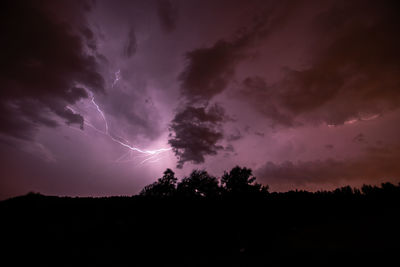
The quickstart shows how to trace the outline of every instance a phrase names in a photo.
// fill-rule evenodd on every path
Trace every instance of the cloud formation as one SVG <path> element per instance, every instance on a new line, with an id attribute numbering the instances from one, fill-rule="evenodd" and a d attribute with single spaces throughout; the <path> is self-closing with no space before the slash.
<path id="1" fill-rule="evenodd" d="M 257 178 L 264 183 L 272 185 L 299 187 L 312 184 L 316 185 L 337 184 L 350 184 L 355 181 L 362 181 L 366 183 L 381 181 L 396 180 L 400 175 L 400 167 L 398 163 L 398 159 L 400 155 L 400 147 L 396 146 L 372 146 L 367 148 L 364 155 L 359 157 L 343 160 L 331 159 L 311 161 L 300 161 L 296 162 L 288 161 L 278 164 L 272 162 L 268 162 L 255 171 Z"/>
<path id="2" fill-rule="evenodd" d="M 218 41 L 212 46 L 208 48 L 200 48 L 186 53 L 187 65 L 179 77 L 181 84 L 181 94 L 188 102 L 185 108 L 177 113 L 171 123 L 169 143 L 178 158 L 178 168 L 182 168 L 185 162 L 191 162 L 197 164 L 203 163 L 206 155 L 216 155 L 218 151 L 224 148 L 217 144 L 224 137 L 221 128 L 225 117 L 223 109 L 217 105 L 213 106 L 207 111 L 204 106 L 199 108 L 192 107 L 193 104 L 199 103 L 202 105 L 209 102 L 214 96 L 222 92 L 226 87 L 230 79 L 233 75 L 235 65 L 242 56 L 245 40 L 238 39 L 233 42 L 229 42 L 222 40 Z"/>
<path id="3" fill-rule="evenodd" d="M 244 44 L 240 39 L 235 42 L 229 42 L 222 40 L 220 40 L 210 47 L 206 48 L 201 48 L 191 51 L 186 54 L 187 63 L 186 67 L 179 77 L 181 84 L 181 93 L 189 99 L 200 100 L 204 99 L 208 100 L 223 91 L 234 74 L 234 69 L 240 58 L 244 57 L 243 52 Z"/>
<path id="4" fill-rule="evenodd" d="M 330 125 L 341 125 L 350 120 L 365 120 L 372 116 L 381 114 L 398 108 L 400 104 L 400 75 L 400 56 L 399 49 L 400 45 L 398 12 L 400 11 L 398 3 L 394 1 L 339 1 L 314 18 L 312 35 L 318 40 L 312 47 L 315 51 L 309 64 L 301 69 L 286 69 L 282 80 L 273 84 L 267 84 L 262 77 L 250 77 L 244 80 L 242 86 L 241 97 L 247 97 L 248 101 L 262 114 L 274 124 L 279 124 L 285 126 L 294 126 L 309 123 L 313 124 L 326 123 Z"/>
<path id="5" fill-rule="evenodd" d="M 258 4 L 254 14 L 251 14 L 251 18 L 248 25 L 241 25 L 231 34 L 229 38 L 220 38 L 210 46 L 206 47 L 201 47 L 190 51 L 185 54 L 186 63 L 185 67 L 178 77 L 180 84 L 180 92 L 183 97 L 186 106 L 193 105 L 202 105 L 210 103 L 214 97 L 220 94 L 228 88 L 234 77 L 236 69 L 241 62 L 249 57 L 250 51 L 256 47 L 261 41 L 266 39 L 271 31 L 281 25 L 286 20 L 297 5 L 290 6 L 285 3 L 281 5 L 277 5 L 273 2 L 269 3 Z M 223 138 L 222 133 L 217 137 L 211 138 L 206 142 L 209 147 L 208 149 L 203 148 L 195 152 L 196 156 L 193 161 L 189 159 L 193 156 L 186 157 L 177 152 L 176 154 L 179 158 L 179 165 L 181 168 L 185 161 L 191 161 L 195 163 L 203 163 L 205 155 L 213 155 L 217 154 L 216 143 Z M 185 150 L 192 151 L 192 145 L 190 140 L 185 140 L 186 148 L 183 146 L 183 142 L 179 142 L 181 146 L 177 147 L 175 141 L 170 142 L 175 152 Z M 187 131 L 196 131 L 197 125 L 189 125 L 185 125 Z M 240 139 L 240 137 L 231 135 L 226 138 L 228 142 Z M 171 126 L 170 131 L 176 135 L 175 128 Z M 244 3 L 235 2 L 239 7 Z M 177 113 L 173 121 L 181 114 Z M 188 152 L 190 156 L 194 152 Z M 191 126 L 195 127 L 190 130 Z M 230 149 L 233 150 L 232 144 Z"/>
<path id="6" fill-rule="evenodd" d="M 2 56 L 0 68 L 0 82 L 3 88 L 0 94 L 0 133 L 4 136 L 22 139 L 32 139 L 36 128 L 41 125 L 49 127 L 56 127 L 57 123 L 54 114 L 69 124 L 78 124 L 83 128 L 83 117 L 70 111 L 66 106 L 86 97 L 87 93 L 82 87 L 86 87 L 95 92 L 104 92 L 102 75 L 98 72 L 93 35 L 89 28 L 85 26 L 84 14 L 90 7 L 86 2 L 70 1 L 66 2 L 60 1 L 16 1 L 2 2 L 3 14 L 0 19 L 2 38 L 0 45 Z"/>
<path id="7" fill-rule="evenodd" d="M 181 94 L 192 102 L 195 101 L 209 100 L 224 91 L 234 75 L 236 66 L 247 57 L 248 50 L 255 45 L 258 39 L 264 38 L 271 23 L 267 20 L 261 20 L 256 22 L 250 27 L 237 30 L 231 38 L 217 40 L 211 47 L 203 47 L 187 52 L 185 56 L 186 62 L 185 68 L 178 77 L 181 83 Z"/>
<path id="8" fill-rule="evenodd" d="M 217 144 L 222 140 L 223 136 L 221 125 L 224 121 L 226 119 L 224 110 L 219 105 L 214 105 L 209 107 L 187 107 L 177 113 L 170 126 L 170 130 L 171 132 L 169 142 L 178 158 L 178 168 L 182 168 L 185 162 L 191 162 L 196 164 L 203 163 L 206 155 L 216 155 L 218 151 L 223 149 L 223 146 Z"/>
<path id="9" fill-rule="evenodd" d="M 296 126 L 294 125 L 300 123 L 295 122 L 293 117 L 289 114 L 282 110 L 281 103 L 279 103 L 279 91 L 272 86 L 268 86 L 263 77 L 257 76 L 252 77 L 248 77 L 242 81 L 241 89 L 238 93 L 238 97 L 248 103 L 264 116 L 271 120 L 271 126 L 275 126 L 277 124 L 289 127 Z"/>
<path id="10" fill-rule="evenodd" d="M 207 105 L 217 95 L 224 91 L 227 87 L 234 75 L 237 64 L 246 57 L 247 50 L 251 47 L 260 36 L 265 34 L 265 21 L 258 21 L 248 29 L 242 29 L 238 31 L 229 40 L 221 39 L 215 42 L 212 46 L 195 49 L 185 54 L 186 64 L 184 69 L 180 74 L 178 78 L 180 82 L 180 92 L 186 102 L 184 110 L 177 113 L 172 121 L 170 129 L 171 135 L 175 135 L 175 139 L 170 139 L 169 142 L 178 157 L 178 167 L 182 167 L 185 162 L 188 161 L 198 164 L 204 162 L 204 156 L 209 155 L 216 155 L 218 150 L 223 148 L 216 143 L 223 138 L 223 132 L 215 132 L 216 126 L 221 127 L 224 120 L 223 110 L 219 108 L 220 119 L 216 121 L 200 120 L 205 126 L 194 123 L 182 123 L 182 118 L 183 114 L 195 117 L 201 113 L 207 114 L 204 108 L 197 109 L 190 106 L 195 105 Z M 193 141 L 191 134 L 201 130 L 201 135 L 208 139 L 205 142 Z M 229 136 L 228 141 L 241 138 L 238 136 Z M 216 105 L 207 112 L 215 112 L 217 106 Z M 188 132 L 188 134 L 184 133 L 182 129 Z M 178 135 L 179 141 L 175 141 Z M 185 141 L 184 138 L 190 138 Z"/>

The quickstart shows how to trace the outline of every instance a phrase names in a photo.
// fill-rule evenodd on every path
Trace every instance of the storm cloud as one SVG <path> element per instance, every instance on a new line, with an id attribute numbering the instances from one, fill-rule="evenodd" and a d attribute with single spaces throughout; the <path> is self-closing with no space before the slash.
<path id="1" fill-rule="evenodd" d="M 77 124 L 83 127 L 83 117 L 72 112 L 66 106 L 88 96 L 82 86 L 89 88 L 94 92 L 104 92 L 104 81 L 98 70 L 95 48 L 91 32 L 85 25 L 84 13 L 91 7 L 86 3 L 75 1 L 62 2 L 44 1 L 6 1 L 2 3 L 3 11 L 0 20 L 2 39 L 0 46 L 2 53 L 0 72 L 0 82 L 2 87 L 0 101 L 0 132 L 4 136 L 22 139 L 32 139 L 36 128 L 40 126 L 54 127 L 58 125 L 57 121 L 54 116 L 61 118 L 68 124 Z M 62 19 L 55 12 L 60 10 L 65 13 Z"/>
<path id="2" fill-rule="evenodd" d="M 400 38 L 398 32 L 399 22 L 396 18 L 399 11 L 399 4 L 394 1 L 339 1 L 314 17 L 312 36 L 316 42 L 310 46 L 315 50 L 309 63 L 301 69 L 285 68 L 283 77 L 279 82 L 267 83 L 263 77 L 252 76 L 243 80 L 239 97 L 246 97 L 254 108 L 275 124 L 290 126 L 325 123 L 331 125 L 341 125 L 351 120 L 363 120 L 397 109 L 400 103 L 400 78 L 399 74 L 400 68 Z"/>
<path id="3" fill-rule="evenodd" d="M 180 74 L 179 78 L 181 81 L 181 91 L 183 95 L 189 99 L 203 99 L 208 100 L 220 93 L 225 89 L 228 83 L 233 76 L 235 66 L 243 56 L 243 46 L 242 42 L 229 42 L 222 40 L 220 40 L 211 47 L 207 48 L 202 48 L 191 51 L 186 54 L 187 64 L 185 70 Z"/>
<path id="4" fill-rule="evenodd" d="M 179 76 L 181 94 L 189 100 L 194 101 L 210 100 L 215 96 L 224 91 L 232 80 L 234 76 L 237 65 L 245 59 L 249 57 L 249 51 L 261 40 L 266 37 L 269 30 L 275 26 L 269 19 L 258 20 L 254 19 L 253 25 L 249 27 L 238 28 L 230 37 L 217 40 L 214 44 L 208 47 L 201 47 L 185 53 L 186 64 L 184 69 Z"/>
<path id="5" fill-rule="evenodd" d="M 223 133 L 221 129 L 221 125 L 226 118 L 223 110 L 219 105 L 214 105 L 210 107 L 199 107 L 197 108 L 189 106 L 177 113 L 170 126 L 171 134 L 168 142 L 172 146 L 173 150 L 178 158 L 178 168 L 182 168 L 185 162 L 191 162 L 196 164 L 203 163 L 206 155 L 216 155 L 218 151 L 223 149 L 223 146 L 219 145 L 217 141 L 221 141 L 223 137 Z"/>
<path id="6" fill-rule="evenodd" d="M 172 121 L 170 129 L 171 134 L 179 138 L 178 142 L 171 138 L 169 142 L 178 157 L 178 167 L 182 167 L 185 161 L 189 161 L 198 164 L 204 162 L 204 156 L 209 155 L 216 155 L 218 150 L 223 148 L 216 143 L 224 137 L 222 132 L 214 132 L 215 126 L 222 127 L 223 118 L 222 109 L 218 112 L 221 114 L 219 121 L 211 121 L 206 127 L 200 126 L 196 123 L 182 123 L 182 114 L 188 114 L 195 115 L 192 105 L 208 105 L 212 100 L 216 96 L 225 90 L 234 76 L 236 66 L 244 59 L 248 56 L 247 51 L 256 43 L 257 39 L 264 35 L 266 25 L 265 21 L 257 22 L 249 28 L 238 29 L 235 34 L 230 38 L 217 40 L 212 46 L 198 48 L 188 52 L 185 55 L 186 64 L 184 69 L 180 74 L 178 78 L 180 85 L 180 92 L 186 106 L 185 110 L 177 113 Z M 203 135 L 208 140 L 201 144 L 190 136 L 186 136 L 188 139 L 182 142 L 184 133 L 182 131 L 183 127 L 188 133 L 193 133 L 201 129 Z M 203 108 L 195 112 L 199 115 L 200 110 L 206 115 L 204 108 Z M 208 112 L 215 112 L 215 106 Z M 202 123 L 209 122 L 206 118 Z"/>

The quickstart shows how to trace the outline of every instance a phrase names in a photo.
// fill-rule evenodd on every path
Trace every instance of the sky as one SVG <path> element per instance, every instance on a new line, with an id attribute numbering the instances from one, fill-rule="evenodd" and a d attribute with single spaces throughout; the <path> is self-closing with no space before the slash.
<path id="1" fill-rule="evenodd" d="M 0 200 L 32 191 L 50 195 L 87 196 L 132 195 L 160 177 L 166 168 L 171 168 L 179 178 L 185 177 L 194 169 L 205 169 L 212 175 L 219 176 L 237 165 L 251 168 L 258 182 L 269 185 L 271 191 L 285 191 L 294 189 L 327 190 L 346 185 L 356 186 L 400 181 L 400 67 L 399 2 L 394 0 L 372 1 L 311 1 L 205 0 L 94 1 L 2 0 L 0 82 Z"/>

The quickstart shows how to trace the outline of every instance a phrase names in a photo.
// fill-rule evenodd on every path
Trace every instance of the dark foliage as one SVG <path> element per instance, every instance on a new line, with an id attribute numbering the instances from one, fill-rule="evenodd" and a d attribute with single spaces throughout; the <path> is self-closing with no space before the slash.
<path id="1" fill-rule="evenodd" d="M 46 196 L 34 193 L 0 202 L 0 235 L 3 246 L 1 253 L 3 263 L 11 262 L 15 266 L 217 266 L 332 266 L 354 265 L 394 266 L 391 261 L 397 261 L 400 236 L 400 185 L 385 183 L 380 186 L 364 185 L 360 190 L 347 186 L 331 191 L 310 192 L 297 190 L 283 193 L 269 192 L 266 187 L 256 184 L 250 169 L 237 167 L 223 175 L 221 182 L 203 170 L 196 170 L 179 182 L 172 170 L 166 170 L 162 178 L 144 188 L 140 195 L 131 197 L 79 198 Z"/>
<path id="2" fill-rule="evenodd" d="M 255 183 L 256 178 L 252 174 L 252 170 L 247 168 L 242 168 L 236 165 L 229 173 L 225 172 L 221 179 L 222 184 L 225 191 L 232 194 L 237 195 L 248 195 L 250 196 L 259 193 L 268 193 L 268 187 Z"/>
<path id="3" fill-rule="evenodd" d="M 169 197 L 174 195 L 176 191 L 176 187 L 177 179 L 175 176 L 175 174 L 171 169 L 167 169 L 164 173 L 163 177 L 158 179 L 157 181 L 145 187 L 140 193 L 141 196 L 156 197 Z"/>
<path id="4" fill-rule="evenodd" d="M 183 178 L 181 182 L 178 184 L 177 191 L 178 196 L 185 197 L 203 197 L 214 198 L 220 195 L 221 191 L 221 188 L 219 188 L 218 181 L 215 177 L 209 175 L 206 171 L 202 170 L 193 170 L 189 177 Z"/>

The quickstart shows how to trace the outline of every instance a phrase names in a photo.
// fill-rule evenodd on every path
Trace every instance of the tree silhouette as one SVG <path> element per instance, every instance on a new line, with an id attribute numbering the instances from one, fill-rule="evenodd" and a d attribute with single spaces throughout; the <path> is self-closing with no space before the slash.
<path id="1" fill-rule="evenodd" d="M 174 195 L 176 191 L 177 178 L 175 177 L 175 173 L 170 169 L 168 168 L 164 173 L 163 177 L 160 178 L 155 182 L 149 185 L 145 186 L 141 192 L 140 193 L 141 196 L 164 197 L 169 197 Z"/>
<path id="2" fill-rule="evenodd" d="M 353 190 L 350 186 L 343 186 L 345 187 L 341 187 L 334 190 L 334 194 L 345 196 L 349 196 L 353 195 L 354 191 Z"/>
<path id="3" fill-rule="evenodd" d="M 189 197 L 214 197 L 218 195 L 220 191 L 217 178 L 211 176 L 204 170 L 193 170 L 189 177 L 184 177 L 177 187 L 177 191 L 179 195 Z"/>
<path id="4" fill-rule="evenodd" d="M 367 185 L 363 185 L 361 189 L 362 193 L 367 196 L 370 197 L 378 194 L 379 190 L 380 189 L 376 186 Z"/>
<path id="5" fill-rule="evenodd" d="M 256 178 L 252 174 L 252 170 L 248 168 L 244 167 L 235 166 L 229 173 L 225 172 L 221 179 L 222 186 L 227 193 L 238 194 L 249 194 L 253 193 L 264 192 L 264 193 L 268 192 L 268 186 L 262 186 L 261 184 L 255 183 Z"/>
<path id="6" fill-rule="evenodd" d="M 382 183 L 381 185 L 382 189 L 383 190 L 385 194 L 392 195 L 398 193 L 400 193 L 400 192 L 399 188 L 400 189 L 399 185 L 397 188 L 394 184 L 387 182 L 386 183 Z"/>

